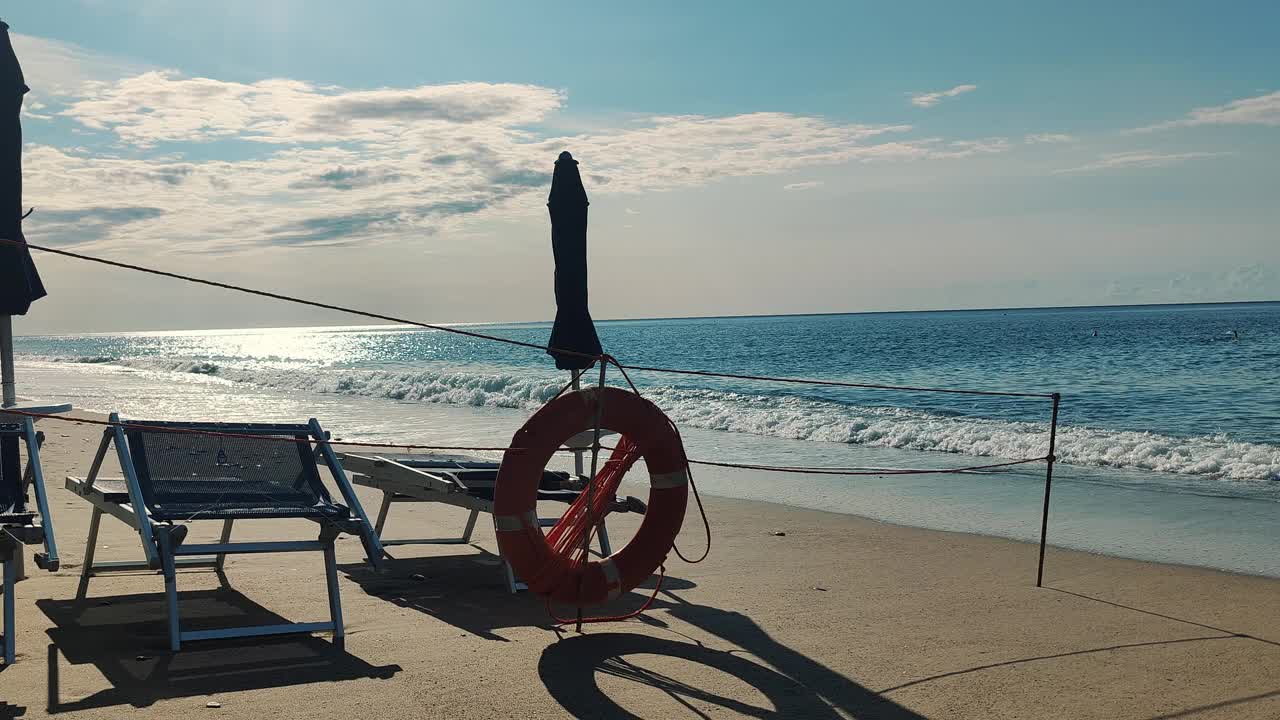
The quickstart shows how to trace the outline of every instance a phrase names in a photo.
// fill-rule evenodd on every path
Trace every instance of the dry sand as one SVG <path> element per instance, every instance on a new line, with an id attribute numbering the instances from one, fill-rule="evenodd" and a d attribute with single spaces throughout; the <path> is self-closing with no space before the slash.
<path id="1" fill-rule="evenodd" d="M 147 574 L 95 578 L 83 613 L 72 607 L 90 506 L 62 488 L 64 474 L 85 474 L 101 429 L 46 420 L 44 462 L 64 568 L 52 576 L 27 563 L 30 579 L 18 584 L 18 663 L 0 672 L 0 718 L 72 717 L 401 718 L 587 717 L 1128 718 L 1280 718 L 1280 581 L 1051 550 L 1046 589 L 1034 588 L 1035 548 L 1024 543 L 892 526 L 854 517 L 728 499 L 708 498 L 716 545 L 703 565 L 669 562 L 670 578 L 644 620 L 589 626 L 584 634 L 554 630 L 538 598 L 504 592 L 491 528 L 482 522 L 473 546 L 399 548 L 384 575 L 365 569 L 357 539 L 339 542 L 347 651 L 338 653 L 324 636 L 188 643 L 177 656 L 167 652 L 160 576 Z M 227 566 L 233 589 L 220 591 L 214 574 L 194 571 L 178 577 L 186 616 L 237 623 L 324 619 L 327 611 L 321 557 L 315 555 L 233 556 Z M 388 538 L 455 532 L 466 515 L 457 509 L 402 503 L 391 514 Z M 104 518 L 98 559 L 139 558 L 138 537 L 115 519 Z M 250 521 L 236 529 L 236 539 L 315 536 L 311 523 Z M 702 526 L 691 516 L 680 541 L 692 553 L 702 549 Z M 196 523 L 192 537 L 215 537 L 218 523 Z M 632 524 L 622 517 L 610 527 L 623 540 Z M 634 593 L 619 604 L 633 608 L 643 597 Z M 376 497 L 366 494 L 366 509 L 376 510 Z"/>

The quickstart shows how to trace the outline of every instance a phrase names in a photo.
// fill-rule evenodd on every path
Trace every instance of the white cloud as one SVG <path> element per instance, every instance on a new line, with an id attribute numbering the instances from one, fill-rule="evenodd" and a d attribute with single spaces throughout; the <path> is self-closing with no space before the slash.
<path id="1" fill-rule="evenodd" d="M 254 247 L 329 244 L 430 237 L 476 215 L 509 216 L 540 212 L 551 174 L 551 163 L 566 148 L 579 159 L 589 193 L 643 193 L 707 184 L 723 178 L 778 174 L 821 165 L 963 158 L 1008 150 L 1008 140 L 901 139 L 911 126 L 851 124 L 789 113 L 763 112 L 724 116 L 684 115 L 634 118 L 616 126 L 598 125 L 557 137 L 547 130 L 568 101 L 563 91 L 533 85 L 477 82 L 357 91 L 284 79 L 239 83 L 151 70 L 115 80 L 86 79 L 75 97 L 47 101 L 41 112 L 72 123 L 92 151 L 36 146 L 27 149 L 27 196 L 41 198 L 40 209 L 25 225 L 37 242 L 100 242 L 151 249 L 225 252 Z M 191 143 L 238 143 L 230 152 L 202 150 L 198 155 L 237 158 L 224 160 L 189 159 Z"/>
<path id="2" fill-rule="evenodd" d="M 1101 155 L 1097 161 L 1079 167 L 1057 170 L 1055 174 L 1095 172 L 1116 169 L 1151 168 L 1172 166 L 1189 160 L 1234 155 L 1230 152 L 1202 152 L 1160 153 L 1148 151 L 1131 151 Z"/>
<path id="3" fill-rule="evenodd" d="M 86 82 L 112 80 L 147 70 L 143 64 L 91 51 L 74 44 L 11 32 L 12 43 L 23 67 L 26 83 L 33 88 L 27 100 L 30 104 L 32 96 L 64 95 L 76 93 Z"/>
<path id="4" fill-rule="evenodd" d="M 1027 144 L 1057 144 L 1074 142 L 1077 139 L 1072 135 L 1060 133 L 1039 133 L 1025 135 L 1024 142 Z"/>
<path id="5" fill-rule="evenodd" d="M 200 78 L 182 78 L 171 72 L 152 71 L 112 83 L 94 82 L 85 85 L 85 97 L 71 104 L 63 113 L 90 128 L 114 132 L 122 141 L 145 147 L 160 142 L 202 142 L 232 137 L 242 140 L 275 143 L 362 141 L 393 141 L 406 134 L 433 132 L 441 127 L 486 123 L 507 126 L 536 123 L 561 106 L 564 96 L 557 91 L 530 85 L 477 83 L 446 84 L 399 90 L 349 91 L 278 78 L 247 84 Z"/>
<path id="6" fill-rule="evenodd" d="M 640 214 L 640 211 L 629 207 L 625 208 L 625 213 L 629 215 L 636 215 Z"/>
<path id="7" fill-rule="evenodd" d="M 1184 118 L 1138 129 L 1133 132 L 1147 132 L 1171 128 L 1210 125 L 1241 125 L 1280 126 L 1280 91 L 1258 96 L 1236 100 L 1223 105 L 1197 108 L 1188 113 Z"/>
<path id="8" fill-rule="evenodd" d="M 957 96 L 977 89 L 977 86 L 972 84 L 961 84 L 947 90 L 917 94 L 911 97 L 911 104 L 915 106 L 924 108 L 931 107 L 939 103 L 943 99 Z"/>
<path id="9" fill-rule="evenodd" d="M 795 191 L 813 189 L 823 185 L 823 181 L 807 181 L 803 182 L 791 183 L 783 186 L 783 189 L 787 191 Z"/>

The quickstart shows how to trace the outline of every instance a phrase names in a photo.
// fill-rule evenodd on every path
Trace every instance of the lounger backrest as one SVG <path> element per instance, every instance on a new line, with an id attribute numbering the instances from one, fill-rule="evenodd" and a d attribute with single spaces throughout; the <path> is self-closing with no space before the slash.
<path id="1" fill-rule="evenodd" d="M 166 508 L 215 514 L 226 509 L 294 510 L 334 505 L 318 473 L 309 428 L 304 425 L 250 425 L 143 422 L 127 421 L 125 434 L 143 498 L 149 508 L 163 515 Z M 204 431 L 223 435 L 199 434 Z"/>
<path id="2" fill-rule="evenodd" d="M 25 512 L 25 496 L 22 486 L 22 465 L 20 449 L 20 442 L 24 435 L 23 426 L 16 424 L 0 424 L 0 515 Z"/>

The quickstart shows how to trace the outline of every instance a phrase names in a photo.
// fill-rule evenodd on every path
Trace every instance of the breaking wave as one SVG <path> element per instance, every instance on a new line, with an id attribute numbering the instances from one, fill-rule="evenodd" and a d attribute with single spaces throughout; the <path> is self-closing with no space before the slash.
<path id="1" fill-rule="evenodd" d="M 781 395 L 754 395 L 717 390 L 662 387 L 645 387 L 645 395 L 683 426 L 780 438 L 1013 459 L 1041 456 L 1047 453 L 1046 424 L 950 415 L 903 408 L 867 406 Z M 401 401 L 534 410 L 553 397 L 564 384 L 564 374 L 436 369 L 372 370 L 364 369 L 273 367 L 170 358 L 108 359 L 93 357 L 74 360 L 85 363 L 110 363 L 141 370 L 200 374 L 272 389 L 358 396 Z M 1059 461 L 1071 465 L 1143 470 L 1234 481 L 1280 481 L 1280 446 L 1237 441 L 1223 435 L 1175 437 L 1152 432 L 1103 429 L 1069 425 L 1060 427 L 1057 450 Z"/>

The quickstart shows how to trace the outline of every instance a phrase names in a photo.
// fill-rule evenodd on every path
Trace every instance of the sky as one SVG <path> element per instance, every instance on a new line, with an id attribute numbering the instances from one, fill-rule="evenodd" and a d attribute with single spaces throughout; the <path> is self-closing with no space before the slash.
<path id="1" fill-rule="evenodd" d="M 547 194 L 555 157 L 566 149 L 578 159 L 590 200 L 591 308 L 596 318 L 612 318 L 1280 299 L 1280 43 L 1280 4 L 1272 2 L 793 2 L 530 3 L 289 0 L 44 0 L 4 10 L 30 90 L 24 108 L 24 203 L 36 209 L 24 226 L 29 241 L 427 322 L 532 321 L 554 317 Z M 15 324 L 19 334 L 359 323 L 353 318 L 35 253 L 50 295 Z"/>

